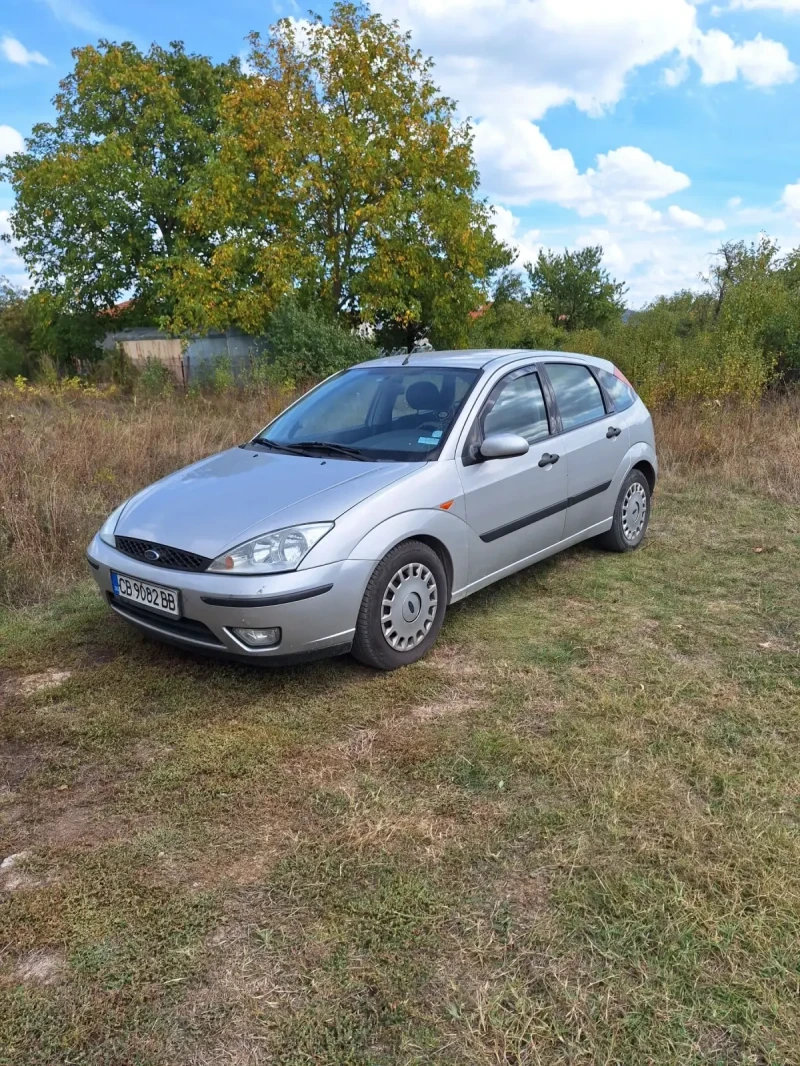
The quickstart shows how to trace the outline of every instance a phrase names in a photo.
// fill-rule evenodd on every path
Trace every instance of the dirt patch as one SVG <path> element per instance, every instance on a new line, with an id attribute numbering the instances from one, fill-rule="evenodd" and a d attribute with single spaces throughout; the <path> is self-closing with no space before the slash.
<path id="1" fill-rule="evenodd" d="M 28 861 L 32 854 L 28 851 L 21 851 L 7 856 L 0 864 L 0 890 L 7 893 L 39 887 L 43 882 L 31 874 L 26 868 Z"/>
<path id="2" fill-rule="evenodd" d="M 372 760 L 373 748 L 378 733 L 377 729 L 356 729 L 350 736 L 334 745 L 335 752 L 342 755 L 350 762 L 368 762 Z"/>
<path id="3" fill-rule="evenodd" d="M 480 705 L 480 701 L 472 698 L 455 698 L 440 702 L 416 706 L 404 714 L 392 720 L 391 725 L 395 727 L 400 727 L 458 716 L 467 712 Z"/>
<path id="4" fill-rule="evenodd" d="M 3 688 L 4 694 L 13 696 L 26 698 L 51 689 L 56 688 L 68 680 L 72 676 L 70 671 L 51 668 L 41 673 L 12 678 L 6 681 Z"/>
<path id="5" fill-rule="evenodd" d="M 10 793 L 16 790 L 23 780 L 37 764 L 41 764 L 45 758 L 44 753 L 33 746 L 14 741 L 6 741 L 0 749 L 0 779 L 3 785 L 3 791 Z"/>
<path id="6" fill-rule="evenodd" d="M 53 985 L 60 980 L 66 967 L 66 961 L 61 953 L 43 950 L 39 950 L 22 957 L 17 962 L 14 973 L 17 980 L 26 984 L 45 985 Z"/>
<path id="7" fill-rule="evenodd" d="M 485 681 L 486 669 L 486 664 L 479 661 L 465 654 L 463 648 L 458 648 L 454 646 L 445 646 L 434 650 L 430 660 L 433 666 L 443 674 L 457 683 L 463 681 L 472 681 L 479 678 Z"/>

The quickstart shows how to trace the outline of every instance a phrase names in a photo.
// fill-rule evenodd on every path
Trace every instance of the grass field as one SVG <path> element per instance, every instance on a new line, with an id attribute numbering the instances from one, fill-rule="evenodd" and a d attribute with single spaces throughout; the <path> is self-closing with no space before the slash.
<path id="1" fill-rule="evenodd" d="M 98 458 L 85 446 L 99 409 L 15 406 L 1 459 L 4 611 L 0 611 L 0 856 L 23 854 L 0 871 L 0 1064 L 63 1064 L 316 1064 L 374 1066 L 425 1064 L 800 1064 L 800 431 L 796 398 L 747 415 L 715 412 L 658 420 L 664 470 L 649 536 L 639 553 L 612 557 L 585 545 L 479 594 L 450 610 L 437 649 L 427 660 L 391 675 L 377 675 L 346 659 L 275 673 L 206 663 L 144 640 L 110 616 L 79 571 L 83 535 L 120 487 L 132 492 L 137 468 L 124 448 Z M 172 423 L 195 433 L 190 456 L 155 408 L 125 414 L 117 440 L 138 440 L 143 479 L 257 428 L 233 409 Z M 45 527 L 47 491 L 75 507 L 76 518 Z M 34 530 L 42 569 L 27 573 L 17 533 Z M 54 471 L 59 440 L 69 461 Z"/>

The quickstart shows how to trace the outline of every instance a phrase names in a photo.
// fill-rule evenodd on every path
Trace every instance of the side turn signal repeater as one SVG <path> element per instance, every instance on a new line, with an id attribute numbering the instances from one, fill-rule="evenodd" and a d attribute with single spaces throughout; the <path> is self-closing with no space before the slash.
<path id="1" fill-rule="evenodd" d="M 439 507 L 444 510 L 449 510 L 452 506 L 455 501 L 451 499 L 440 504 Z"/>

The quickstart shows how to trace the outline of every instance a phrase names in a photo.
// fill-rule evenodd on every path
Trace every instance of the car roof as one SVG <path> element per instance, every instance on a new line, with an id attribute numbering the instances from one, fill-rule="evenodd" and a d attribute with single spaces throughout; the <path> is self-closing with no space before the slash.
<path id="1" fill-rule="evenodd" d="M 608 360 L 597 357 L 564 351 L 521 349 L 465 349 L 459 350 L 414 352 L 410 354 L 401 352 L 356 364 L 361 367 L 381 367 L 404 366 L 423 368 L 451 367 L 455 369 L 484 369 L 488 367 L 495 369 L 504 365 L 518 363 L 523 357 L 532 362 L 544 360 L 577 361 L 608 369 L 614 368 Z"/>

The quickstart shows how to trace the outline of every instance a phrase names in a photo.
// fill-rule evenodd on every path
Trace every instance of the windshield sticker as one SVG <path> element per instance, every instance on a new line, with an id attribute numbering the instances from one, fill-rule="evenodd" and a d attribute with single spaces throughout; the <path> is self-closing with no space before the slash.
<path id="1" fill-rule="evenodd" d="M 430 435 L 434 438 L 440 438 L 443 434 L 443 430 L 436 430 Z"/>
<path id="2" fill-rule="evenodd" d="M 418 438 L 417 444 L 421 444 L 435 446 L 439 444 L 439 440 L 435 437 L 428 437 L 422 436 Z"/>

